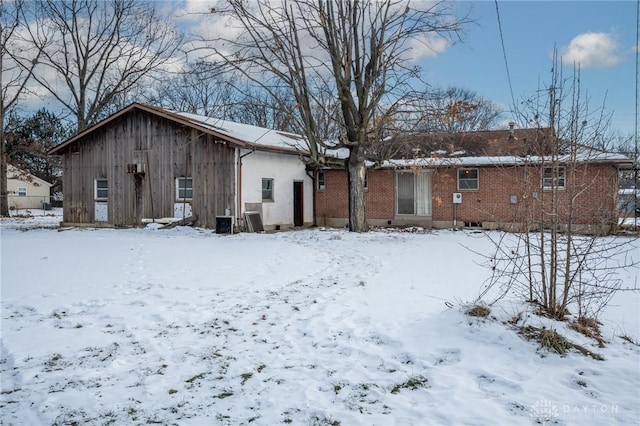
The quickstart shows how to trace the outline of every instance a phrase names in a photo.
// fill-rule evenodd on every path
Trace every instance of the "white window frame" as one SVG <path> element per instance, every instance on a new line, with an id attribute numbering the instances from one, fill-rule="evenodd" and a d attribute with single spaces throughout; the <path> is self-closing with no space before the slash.
<path id="1" fill-rule="evenodd" d="M 459 191 L 479 191 L 479 168 L 459 168 L 456 173 L 457 175 L 457 187 Z M 471 171 L 475 171 L 475 178 L 471 178 L 465 177 L 461 178 L 461 172 L 469 172 Z M 475 188 L 461 187 L 461 182 L 472 182 L 475 181 Z"/>
<path id="2" fill-rule="evenodd" d="M 109 192 L 109 184 L 108 179 L 95 179 L 94 182 L 94 196 L 95 200 L 108 200 Z M 99 181 L 100 183 L 104 182 L 107 186 L 99 186 Z"/>
<path id="3" fill-rule="evenodd" d="M 180 202 L 189 201 L 193 199 L 193 177 L 179 177 L 175 179 L 176 185 L 176 200 Z M 183 197 L 179 196 L 183 194 Z M 183 190 L 184 194 L 181 193 Z"/>
<path id="4" fill-rule="evenodd" d="M 320 191 L 324 191 L 326 188 L 326 178 L 325 171 L 323 170 L 319 170 L 317 174 L 317 190 Z"/>
<path id="5" fill-rule="evenodd" d="M 272 178 L 262 178 L 261 193 L 262 201 L 265 202 L 273 202 L 274 200 L 274 179 Z M 265 189 L 265 184 L 267 184 L 267 186 Z"/>
<path id="6" fill-rule="evenodd" d="M 17 191 L 17 195 L 20 197 L 26 197 L 27 195 L 27 188 L 25 187 L 18 187 Z"/>
<path id="7" fill-rule="evenodd" d="M 541 185 L 543 190 L 551 190 L 555 189 L 562 190 L 566 189 L 566 166 L 550 166 L 548 167 L 544 167 L 542 171 L 542 180 Z M 557 171 L 557 175 L 554 182 L 554 169 L 558 170 Z"/>

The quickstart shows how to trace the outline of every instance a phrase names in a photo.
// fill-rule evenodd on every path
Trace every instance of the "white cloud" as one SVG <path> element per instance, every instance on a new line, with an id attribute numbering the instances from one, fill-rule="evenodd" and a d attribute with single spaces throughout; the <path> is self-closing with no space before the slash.
<path id="1" fill-rule="evenodd" d="M 426 34 L 425 36 L 412 39 L 408 44 L 411 50 L 409 55 L 413 61 L 418 61 L 423 58 L 428 57 L 435 57 L 444 52 L 448 48 L 451 43 L 448 39 L 434 34 Z"/>
<path id="2" fill-rule="evenodd" d="M 212 10 L 214 10 L 217 2 L 210 0 L 188 0 L 181 2 L 167 2 L 167 14 L 173 14 L 174 20 L 186 22 L 193 20 L 197 20 L 204 15 L 211 14 Z"/>
<path id="3" fill-rule="evenodd" d="M 564 63 L 578 63 L 583 68 L 606 68 L 615 66 L 621 62 L 622 58 L 619 52 L 619 45 L 612 33 L 603 33 L 587 32 L 579 35 L 573 38 L 569 45 L 562 48 L 561 53 Z"/>

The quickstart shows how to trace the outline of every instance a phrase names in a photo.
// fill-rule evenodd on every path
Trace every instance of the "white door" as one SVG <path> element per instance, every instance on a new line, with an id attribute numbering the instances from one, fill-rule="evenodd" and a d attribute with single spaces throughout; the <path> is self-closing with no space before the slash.
<path id="1" fill-rule="evenodd" d="M 108 206 L 107 202 L 99 201 L 95 201 L 94 206 L 94 217 L 96 222 L 107 222 L 108 220 Z"/>

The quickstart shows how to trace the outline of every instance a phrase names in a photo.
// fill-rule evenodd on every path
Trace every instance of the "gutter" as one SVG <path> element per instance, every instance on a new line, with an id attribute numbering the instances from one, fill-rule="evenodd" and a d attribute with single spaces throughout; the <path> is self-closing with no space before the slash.
<path id="1" fill-rule="evenodd" d="M 311 178 L 312 182 L 312 189 L 313 217 L 312 227 L 317 227 L 317 222 L 316 199 L 316 180 L 315 176 L 316 176 L 315 172 L 317 172 L 313 169 L 307 169 L 306 171 L 307 175 Z"/>
<path id="2" fill-rule="evenodd" d="M 237 202 L 236 223 L 239 224 L 242 216 L 241 214 L 242 212 L 242 159 L 247 156 L 254 153 L 256 149 L 253 147 L 250 151 L 240 156 L 240 148 L 236 148 L 238 153 L 237 164 L 238 165 L 237 170 Z"/>

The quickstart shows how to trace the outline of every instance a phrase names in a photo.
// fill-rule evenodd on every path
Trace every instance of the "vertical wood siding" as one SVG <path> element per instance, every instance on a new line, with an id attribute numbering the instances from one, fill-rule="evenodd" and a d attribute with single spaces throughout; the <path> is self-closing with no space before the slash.
<path id="1" fill-rule="evenodd" d="M 94 223 L 94 179 L 107 179 L 109 183 L 108 223 L 118 226 L 140 226 L 142 218 L 152 218 L 173 217 L 176 199 L 176 177 L 193 177 L 193 190 L 192 211 L 198 215 L 198 226 L 215 228 L 215 216 L 224 214 L 226 207 L 234 213 L 235 180 L 234 175 L 234 149 L 224 142 L 215 140 L 211 135 L 205 135 L 161 117 L 139 110 L 134 110 L 118 119 L 90 133 L 84 138 L 66 148 L 63 154 L 63 165 L 64 221 L 74 223 Z M 145 175 L 127 174 L 127 164 L 145 163 Z"/>

